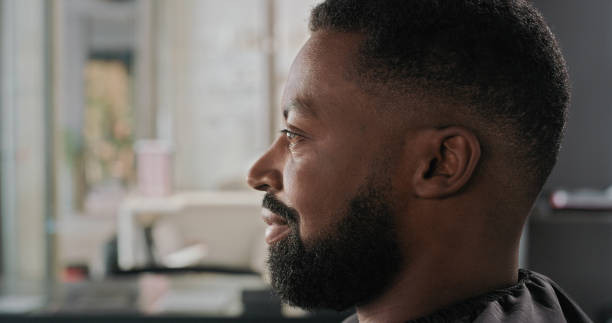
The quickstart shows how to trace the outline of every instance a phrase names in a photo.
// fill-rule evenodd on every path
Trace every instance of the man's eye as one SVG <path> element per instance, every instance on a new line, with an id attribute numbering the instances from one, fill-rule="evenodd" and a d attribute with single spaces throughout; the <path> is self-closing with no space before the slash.
<path id="1" fill-rule="evenodd" d="M 287 129 L 284 129 L 280 131 L 286 136 L 288 140 L 292 142 L 300 138 L 302 136 L 298 134 Z"/>
<path id="2" fill-rule="evenodd" d="M 288 141 L 288 147 L 291 152 L 295 152 L 296 146 L 301 142 L 304 137 L 304 136 L 294 132 L 287 129 L 283 129 L 282 131 L 281 129 L 281 133 L 285 135 Z"/>

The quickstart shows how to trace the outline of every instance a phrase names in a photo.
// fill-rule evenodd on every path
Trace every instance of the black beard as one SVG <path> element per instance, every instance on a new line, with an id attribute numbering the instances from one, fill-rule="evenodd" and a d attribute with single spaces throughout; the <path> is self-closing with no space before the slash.
<path id="1" fill-rule="evenodd" d="M 307 247 L 300 238 L 297 212 L 269 195 L 264 200 L 264 205 L 288 220 L 291 232 L 286 238 L 270 245 L 268 262 L 272 287 L 282 300 L 288 304 L 309 310 L 330 309 L 341 311 L 351 307 L 366 304 L 382 294 L 390 285 L 399 271 L 401 264 L 401 255 L 394 228 L 393 216 L 390 205 L 384 197 L 381 190 L 370 189 L 354 197 L 349 203 L 343 219 L 327 236 L 308 242 Z"/>

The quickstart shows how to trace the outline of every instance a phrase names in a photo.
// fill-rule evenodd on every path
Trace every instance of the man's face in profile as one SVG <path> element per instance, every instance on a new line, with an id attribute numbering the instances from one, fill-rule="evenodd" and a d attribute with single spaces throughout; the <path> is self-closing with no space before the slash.
<path id="1" fill-rule="evenodd" d="M 327 1 L 315 6 L 310 15 L 311 37 L 294 60 L 282 98 L 282 111 L 285 129 L 264 155 L 251 168 L 248 184 L 265 193 L 263 218 L 270 225 L 265 238 L 270 245 L 269 262 L 273 286 L 284 301 L 308 309 L 357 307 L 359 317 L 367 321 L 399 321 L 427 314 L 464 299 L 518 282 L 518 247 L 523 225 L 535 200 L 556 160 L 569 98 L 564 60 L 548 27 L 527 1 L 464 1 L 456 2 L 408 1 Z"/>
<path id="2" fill-rule="evenodd" d="M 283 96 L 282 105 L 286 128 L 268 151 L 254 165 L 249 175 L 249 185 L 267 192 L 264 202 L 264 219 L 270 224 L 266 239 L 270 246 L 269 262 L 273 286 L 285 301 L 304 308 L 332 308 L 340 310 L 366 301 L 382 292 L 390 283 L 399 267 L 401 258 L 394 229 L 391 173 L 392 149 L 389 149 L 384 125 L 378 119 L 372 101 L 351 77 L 351 63 L 360 40 L 358 36 L 344 33 L 316 32 L 304 46 L 294 61 Z"/>

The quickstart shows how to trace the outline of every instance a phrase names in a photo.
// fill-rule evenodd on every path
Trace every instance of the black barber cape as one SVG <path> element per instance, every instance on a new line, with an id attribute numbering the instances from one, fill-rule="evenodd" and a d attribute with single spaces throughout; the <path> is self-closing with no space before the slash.
<path id="1" fill-rule="evenodd" d="M 437 311 L 427 316 L 408 321 L 406 323 L 444 323 L 448 322 L 465 323 L 469 322 L 482 323 L 496 322 L 511 323 L 575 323 L 592 322 L 586 315 L 555 282 L 543 275 L 527 270 L 519 269 L 519 280 L 517 284 L 507 288 L 496 290 L 484 295 L 476 297 Z M 347 318 L 343 323 L 358 323 L 357 314 Z"/>

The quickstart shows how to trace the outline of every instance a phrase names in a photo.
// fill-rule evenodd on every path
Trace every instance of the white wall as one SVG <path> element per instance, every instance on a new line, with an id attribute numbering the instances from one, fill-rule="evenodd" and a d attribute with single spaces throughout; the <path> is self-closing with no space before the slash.
<path id="1" fill-rule="evenodd" d="M 181 190 L 212 189 L 243 178 L 242 171 L 246 169 L 245 161 L 252 159 L 255 149 L 267 144 L 265 106 L 266 101 L 265 30 L 265 7 L 263 1 L 243 0 L 226 1 L 221 7 L 218 1 L 207 0 L 160 1 L 158 73 L 158 100 L 160 112 L 158 125 L 159 137 L 175 143 L 175 188 Z"/>
<path id="2" fill-rule="evenodd" d="M 279 127 L 273 124 L 279 121 L 270 117 L 270 110 L 280 115 L 275 108 L 279 100 L 281 86 L 292 60 L 307 34 L 307 16 L 313 1 L 277 0 L 272 3 L 278 28 L 270 29 L 268 17 L 271 13 L 269 0 L 238 0 L 224 1 L 222 6 L 215 0 L 158 1 L 157 77 L 156 96 L 158 107 L 157 136 L 175 143 L 175 189 L 182 190 L 233 188 L 246 188 L 244 181 L 250 163 L 270 144 L 270 139 Z M 270 55 L 274 56 L 275 65 L 270 67 Z M 272 40 L 272 33 L 277 33 L 276 40 Z"/>
<path id="3" fill-rule="evenodd" d="M 1 97 L 2 115 L 2 204 L 3 256 L 4 274 L 7 281 L 24 280 L 43 280 L 45 273 L 45 233 L 44 226 L 45 204 L 45 117 L 44 2 L 39 0 L 4 0 L 3 5 L 2 16 L 2 93 Z"/>

